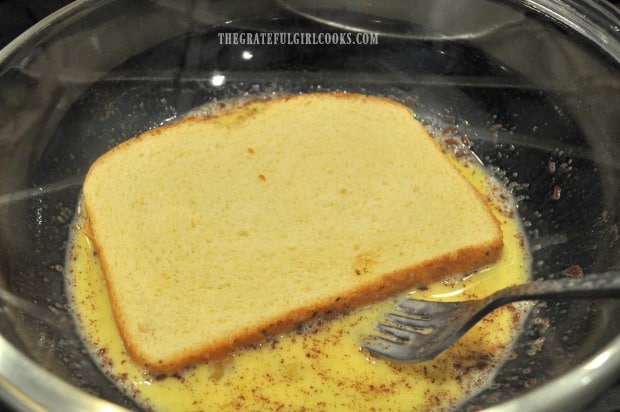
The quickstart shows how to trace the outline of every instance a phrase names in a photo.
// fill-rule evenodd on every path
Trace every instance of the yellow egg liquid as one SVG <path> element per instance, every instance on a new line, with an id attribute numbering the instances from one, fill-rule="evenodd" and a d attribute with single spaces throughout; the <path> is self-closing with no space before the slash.
<path id="1" fill-rule="evenodd" d="M 438 411 L 451 409 L 484 387 L 509 351 L 522 311 L 510 305 L 500 308 L 489 315 L 449 349 L 433 360 L 411 365 L 393 363 L 373 357 L 359 348 L 362 335 L 375 334 L 374 325 L 384 313 L 392 311 L 394 303 L 405 295 L 398 296 L 335 318 L 313 323 L 304 328 L 234 352 L 224 361 L 201 364 L 186 368 L 171 375 L 157 375 L 133 362 L 126 351 L 114 321 L 104 277 L 92 245 L 82 229 L 83 216 L 78 212 L 73 228 L 67 260 L 67 286 L 74 314 L 83 338 L 101 369 L 125 393 L 146 409 L 162 411 Z M 497 290 L 527 280 L 529 268 L 529 259 L 520 227 L 509 207 L 497 195 L 498 187 L 480 168 L 454 160 L 455 164 L 478 190 L 489 199 L 503 231 L 504 247 L 502 259 L 491 267 L 434 284 L 423 285 L 407 294 L 415 298 L 447 301 L 481 298 Z"/>

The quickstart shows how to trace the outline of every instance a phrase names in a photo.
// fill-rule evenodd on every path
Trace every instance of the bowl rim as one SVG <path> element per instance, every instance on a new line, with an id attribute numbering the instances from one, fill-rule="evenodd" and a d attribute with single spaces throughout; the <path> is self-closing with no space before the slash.
<path id="1" fill-rule="evenodd" d="M 87 0 L 75 0 L 46 16 L 23 32 L 2 48 L 0 48 L 0 64 L 9 59 L 9 57 L 15 53 L 20 49 L 42 38 L 44 34 L 48 32 L 54 25 L 64 20 L 69 16 L 87 7 L 91 2 Z"/>
<path id="2" fill-rule="evenodd" d="M 560 2 L 552 0 L 521 0 L 519 3 L 530 9 L 567 27 L 586 38 L 606 53 L 616 62 L 620 64 L 620 10 L 606 0 L 564 0 Z"/>
<path id="3" fill-rule="evenodd" d="M 33 411 L 62 409 L 68 411 L 88 410 L 105 412 L 126 411 L 123 407 L 94 396 L 67 382 L 37 364 L 0 335 L 0 386 L 0 398 L 10 405 L 20 410 Z M 486 409 L 493 412 L 509 412 L 553 410 L 577 410 L 587 405 L 620 376 L 620 333 L 599 351 L 571 370 L 531 391 L 516 398 Z M 511 2 L 531 10 L 570 28 L 590 41 L 616 62 L 620 64 L 620 10 L 605 0 L 566 0 L 559 2 L 552 0 L 511 0 Z M 45 35 L 68 18 L 90 7 L 100 7 L 116 0 L 103 0 L 94 2 L 90 0 L 75 0 L 44 18 L 21 34 L 0 50 L 0 67 L 20 50 L 44 39 Z"/>

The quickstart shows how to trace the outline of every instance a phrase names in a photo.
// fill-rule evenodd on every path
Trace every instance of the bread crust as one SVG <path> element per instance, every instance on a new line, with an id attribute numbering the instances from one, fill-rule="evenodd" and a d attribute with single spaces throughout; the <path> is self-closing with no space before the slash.
<path id="1" fill-rule="evenodd" d="M 500 241 L 487 247 L 464 250 L 452 256 L 445 256 L 429 261 L 422 265 L 385 275 L 382 280 L 351 291 L 348 295 L 327 298 L 313 306 L 297 308 L 283 316 L 232 337 L 228 337 L 205 347 L 179 354 L 173 362 L 167 362 L 145 358 L 133 342 L 123 333 L 124 343 L 131 357 L 144 366 L 159 373 L 168 373 L 198 362 L 224 360 L 233 350 L 264 341 L 268 337 L 293 330 L 305 322 L 336 313 L 345 314 L 357 308 L 376 302 L 407 289 L 432 283 L 458 273 L 466 273 L 497 261 L 501 255 L 503 242 L 500 238 Z M 122 323 L 119 312 L 115 310 L 116 318 Z M 112 297 L 113 308 L 116 306 Z"/>

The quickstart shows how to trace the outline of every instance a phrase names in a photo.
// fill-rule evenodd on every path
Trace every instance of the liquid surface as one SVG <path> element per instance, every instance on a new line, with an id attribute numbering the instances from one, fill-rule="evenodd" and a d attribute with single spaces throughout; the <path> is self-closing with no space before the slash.
<path id="1" fill-rule="evenodd" d="M 170 375 L 156 375 L 134 363 L 126 352 L 114 322 L 104 278 L 95 252 L 82 228 L 82 213 L 77 214 L 67 260 L 67 285 L 74 313 L 83 337 L 93 356 L 105 374 L 118 384 L 119 388 L 147 409 L 162 411 L 248 410 L 252 411 L 279 410 L 294 411 L 313 410 L 344 410 L 421 411 L 450 409 L 484 386 L 509 350 L 521 312 L 512 306 L 506 306 L 490 314 L 452 347 L 434 360 L 412 365 L 396 364 L 373 358 L 359 349 L 360 336 L 374 333 L 373 324 L 392 308 L 398 296 L 340 317 L 308 325 L 304 328 L 272 339 L 254 347 L 236 351 L 224 361 L 197 365 Z M 459 300 L 483 297 L 501 288 L 526 281 L 528 271 L 528 259 L 519 225 L 497 186 L 491 182 L 481 169 L 454 160 L 456 164 L 470 182 L 489 199 L 501 224 L 505 245 L 501 260 L 491 267 L 466 276 L 459 276 L 436 284 L 424 285 L 408 293 L 413 297 L 432 300 Z"/>

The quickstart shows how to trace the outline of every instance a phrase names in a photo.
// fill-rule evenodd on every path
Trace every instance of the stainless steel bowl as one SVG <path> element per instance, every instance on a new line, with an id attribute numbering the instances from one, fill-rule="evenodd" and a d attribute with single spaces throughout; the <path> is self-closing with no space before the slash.
<path id="1" fill-rule="evenodd" d="M 620 12 L 598 0 L 536 0 L 390 1 L 386 2 L 282 0 L 278 2 L 137 0 L 78 1 L 43 20 L 0 52 L 0 397 L 19 410 L 118 410 L 137 407 L 99 372 L 76 334 L 67 310 L 63 271 L 67 235 L 84 174 L 94 159 L 112 146 L 144 130 L 166 123 L 196 106 L 221 99 L 258 95 L 312 91 L 346 91 L 379 94 L 396 98 L 413 107 L 418 118 L 437 128 L 453 128 L 467 135 L 480 159 L 514 192 L 532 251 L 534 278 L 561 276 L 564 269 L 577 264 L 586 272 L 619 269 L 620 123 Z M 480 408 L 502 411 L 579 410 L 620 375 L 620 306 L 616 300 L 537 304 L 526 321 L 509 359 L 496 374 L 491 385 L 458 408 L 465 410 Z M 271 33 L 377 33 L 375 45 L 225 44 L 225 33 Z"/>

